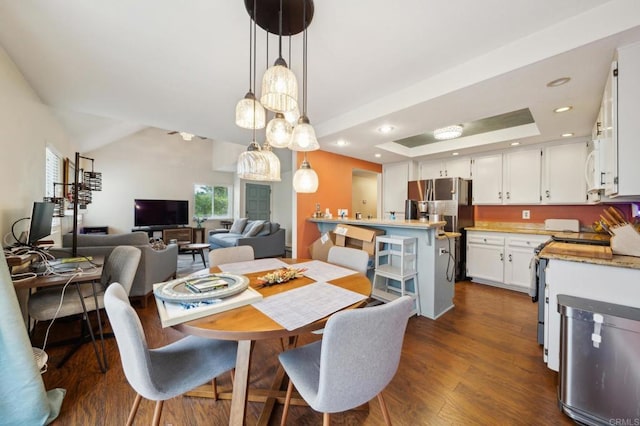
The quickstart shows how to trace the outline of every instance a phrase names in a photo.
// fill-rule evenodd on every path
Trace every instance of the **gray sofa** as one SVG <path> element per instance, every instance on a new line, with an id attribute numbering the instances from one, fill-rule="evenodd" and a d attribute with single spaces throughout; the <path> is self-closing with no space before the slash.
<path id="1" fill-rule="evenodd" d="M 221 248 L 245 245 L 253 246 L 255 258 L 282 257 L 285 255 L 285 231 L 278 223 L 260 220 L 248 220 L 244 218 L 234 220 L 230 230 L 223 229 L 209 230 L 208 241 L 210 245 L 210 250 Z"/>
<path id="2" fill-rule="evenodd" d="M 153 292 L 153 284 L 165 281 L 176 276 L 178 255 L 178 246 L 174 244 L 168 244 L 165 249 L 156 250 L 150 245 L 147 233 L 138 231 L 130 233 L 107 235 L 83 234 L 78 235 L 77 256 L 104 256 L 106 260 L 111 252 L 116 246 L 123 245 L 133 246 L 141 249 L 141 259 L 131 288 L 130 297 L 141 299 L 142 304 L 146 307 L 147 297 Z M 72 234 L 64 234 L 62 240 L 63 250 L 70 251 L 72 246 Z"/>

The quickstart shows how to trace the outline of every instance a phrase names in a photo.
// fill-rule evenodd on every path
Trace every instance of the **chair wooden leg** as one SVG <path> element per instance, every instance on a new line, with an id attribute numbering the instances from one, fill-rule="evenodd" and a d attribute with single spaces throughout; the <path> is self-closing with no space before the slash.
<path id="1" fill-rule="evenodd" d="M 330 426 L 330 413 L 323 413 L 323 426 Z"/>
<path id="2" fill-rule="evenodd" d="M 155 406 L 153 419 L 152 424 L 154 426 L 159 426 L 160 422 L 160 419 L 162 411 L 164 401 L 160 400 L 156 402 L 156 406 Z"/>
<path id="3" fill-rule="evenodd" d="M 126 426 L 130 426 L 133 425 L 133 421 L 135 417 L 142 398 L 141 394 L 136 394 L 136 396 L 132 407 L 129 414 L 126 424 Z"/>
<path id="4" fill-rule="evenodd" d="M 213 397 L 212 395 L 213 400 L 217 400 L 218 399 L 217 386 L 217 381 L 215 377 L 212 380 L 212 387 Z"/>
<path id="5" fill-rule="evenodd" d="M 385 425 L 390 426 L 392 425 L 388 411 L 386 404 L 384 400 L 382 392 L 381 392 L 377 395 L 383 417 L 385 421 Z"/>
<path id="6" fill-rule="evenodd" d="M 293 384 L 291 380 L 289 378 L 289 381 L 286 394 L 282 417 L 281 420 L 281 426 L 285 426 L 287 416 L 293 389 Z"/>

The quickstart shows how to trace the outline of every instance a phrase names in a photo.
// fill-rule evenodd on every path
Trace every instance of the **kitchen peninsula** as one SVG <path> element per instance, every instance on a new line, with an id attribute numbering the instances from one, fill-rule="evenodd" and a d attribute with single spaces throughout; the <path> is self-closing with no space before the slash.
<path id="1" fill-rule="evenodd" d="M 460 235 L 455 233 L 443 233 L 442 229 L 446 222 L 429 222 L 418 220 L 389 220 L 367 219 L 358 220 L 354 219 L 331 219 L 309 218 L 308 221 L 316 223 L 321 234 L 334 230 L 338 224 L 345 224 L 353 226 L 364 226 L 385 231 L 386 235 L 404 236 L 417 238 L 417 258 L 418 284 L 420 307 L 418 314 L 431 319 L 436 319 L 449 310 L 453 308 L 454 282 L 454 262 L 449 256 L 455 245 L 455 239 Z"/>

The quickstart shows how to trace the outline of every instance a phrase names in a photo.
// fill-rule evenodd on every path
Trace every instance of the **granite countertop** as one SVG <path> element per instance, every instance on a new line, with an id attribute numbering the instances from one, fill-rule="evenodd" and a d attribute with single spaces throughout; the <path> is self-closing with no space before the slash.
<path id="1" fill-rule="evenodd" d="M 318 218 L 308 218 L 307 221 L 318 223 L 326 223 L 345 224 L 357 226 L 381 226 L 394 227 L 415 228 L 422 229 L 439 228 L 445 226 L 447 221 L 440 221 L 436 222 L 417 220 L 395 219 L 396 220 L 384 219 L 359 219 L 347 218 L 343 219 L 337 218 L 330 219 Z"/>
<path id="2" fill-rule="evenodd" d="M 640 257 L 617 255 L 614 254 L 612 259 L 604 259 L 571 255 L 545 252 L 544 248 L 537 256 L 548 259 L 555 259 L 583 263 L 595 264 L 600 265 L 636 269 L 640 269 Z"/>
<path id="3" fill-rule="evenodd" d="M 610 237 L 606 234 L 599 234 L 594 232 L 590 229 L 582 232 L 563 231 L 555 230 L 546 230 L 543 223 L 518 223 L 496 222 L 478 222 L 473 226 L 464 228 L 468 231 L 495 232 L 508 233 L 529 234 L 536 235 L 545 235 L 569 238 L 573 238 L 579 235 L 584 239 L 607 239 Z"/>

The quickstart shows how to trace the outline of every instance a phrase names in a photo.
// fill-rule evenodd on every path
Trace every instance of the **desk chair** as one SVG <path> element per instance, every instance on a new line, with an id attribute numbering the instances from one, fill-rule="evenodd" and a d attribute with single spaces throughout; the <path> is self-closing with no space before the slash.
<path id="1" fill-rule="evenodd" d="M 237 350 L 237 342 L 212 339 L 189 336 L 160 348 L 148 349 L 145 334 L 138 316 L 130 304 L 125 290 L 120 284 L 114 283 L 107 288 L 104 299 L 106 310 L 115 335 L 125 375 L 130 385 L 137 393 L 126 424 L 132 425 L 142 397 L 156 401 L 152 425 L 159 424 L 164 401 L 179 395 L 215 378 L 219 374 L 234 368 Z"/>
<path id="2" fill-rule="evenodd" d="M 214 249 L 209 252 L 209 266 L 211 267 L 223 264 L 237 262 L 254 260 L 255 258 L 254 251 L 252 246 L 244 246 L 240 246 Z"/>
<path id="3" fill-rule="evenodd" d="M 78 315 L 82 315 L 84 320 L 82 324 L 81 336 L 77 343 L 58 364 L 59 369 L 79 348 L 86 341 L 86 332 L 88 332 L 95 351 L 99 366 L 104 373 L 108 367 L 104 342 L 104 337 L 99 310 L 104 308 L 104 291 L 111 282 L 121 282 L 126 289 L 127 295 L 130 290 L 137 270 L 141 255 L 140 249 L 132 246 L 117 246 L 111 253 L 104 264 L 99 284 L 82 284 L 78 287 L 82 298 L 78 297 L 78 291 L 74 284 L 67 286 L 63 297 L 61 287 L 40 289 L 30 296 L 28 304 L 28 315 L 37 322 Z M 96 311 L 103 355 L 102 362 L 99 355 L 94 332 L 87 314 L 92 311 Z"/>
<path id="4" fill-rule="evenodd" d="M 369 260 L 369 256 L 367 252 L 357 249 L 346 247 L 334 246 L 329 249 L 327 261 L 329 263 L 344 267 L 366 274 Z"/>
<path id="5" fill-rule="evenodd" d="M 334 314 L 327 322 L 322 340 L 279 354 L 282 366 L 290 379 L 287 391 L 281 425 L 285 424 L 294 384 L 302 397 L 313 409 L 324 413 L 322 425 L 329 426 L 330 413 L 341 412 L 357 407 L 367 402 L 377 395 L 386 425 L 392 424 L 381 392 L 395 375 L 399 363 L 404 335 L 407 323 L 413 304 L 410 296 L 403 296 L 387 304 L 368 308 L 343 311 Z"/>

